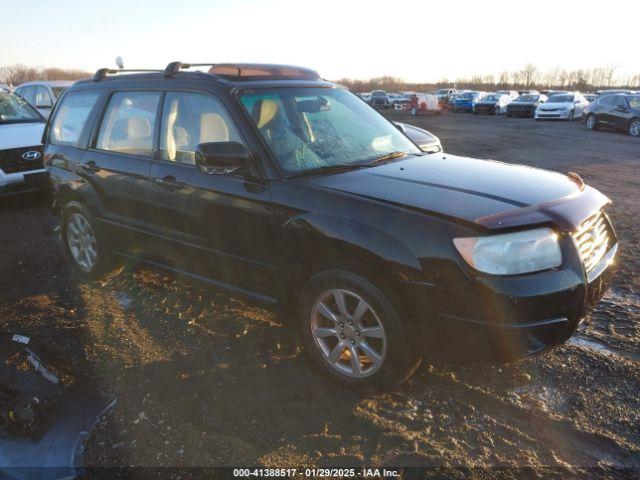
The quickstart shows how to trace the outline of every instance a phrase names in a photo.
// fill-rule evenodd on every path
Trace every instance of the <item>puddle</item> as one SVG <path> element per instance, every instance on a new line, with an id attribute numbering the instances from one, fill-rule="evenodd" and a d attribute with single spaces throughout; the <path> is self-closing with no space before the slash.
<path id="1" fill-rule="evenodd" d="M 567 344 L 590 350 L 592 350 L 605 355 L 610 356 L 622 357 L 628 360 L 637 362 L 640 361 L 640 355 L 635 353 L 608 346 L 601 342 L 589 339 L 577 335 L 572 337 L 566 342 Z"/>

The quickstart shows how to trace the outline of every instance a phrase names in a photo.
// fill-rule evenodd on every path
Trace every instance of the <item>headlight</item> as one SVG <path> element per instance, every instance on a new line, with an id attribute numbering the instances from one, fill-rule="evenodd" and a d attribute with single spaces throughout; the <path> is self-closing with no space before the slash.
<path id="1" fill-rule="evenodd" d="M 557 234 L 548 228 L 538 229 L 500 235 L 469 238 L 460 238 L 454 239 L 454 244 L 467 263 L 476 270 L 495 275 L 510 275 L 535 272 L 556 267 L 562 265 L 562 257 Z"/>

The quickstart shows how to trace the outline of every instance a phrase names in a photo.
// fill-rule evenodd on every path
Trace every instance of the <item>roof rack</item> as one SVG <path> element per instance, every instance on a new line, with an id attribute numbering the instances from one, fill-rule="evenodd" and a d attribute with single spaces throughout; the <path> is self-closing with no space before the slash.
<path id="1" fill-rule="evenodd" d="M 116 69 L 102 68 L 97 70 L 93 77 L 93 81 L 98 82 L 105 78 L 109 75 L 116 74 L 124 72 L 162 72 L 162 70 L 154 69 Z"/>
<path id="2" fill-rule="evenodd" d="M 201 67 L 206 66 L 211 67 L 207 73 L 229 79 L 243 79 L 247 80 L 252 79 L 286 79 L 309 80 L 322 80 L 317 72 L 311 69 L 296 66 L 263 64 L 241 64 L 219 63 L 184 63 L 176 61 L 168 64 L 164 71 L 164 75 L 167 79 L 172 77 L 181 70 L 188 69 L 194 67 Z"/>

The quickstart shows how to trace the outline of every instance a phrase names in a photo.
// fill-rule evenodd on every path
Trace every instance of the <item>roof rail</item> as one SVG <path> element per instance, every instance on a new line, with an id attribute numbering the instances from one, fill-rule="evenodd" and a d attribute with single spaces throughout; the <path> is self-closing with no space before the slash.
<path id="1" fill-rule="evenodd" d="M 166 78 L 170 78 L 181 70 L 184 69 L 188 69 L 193 67 L 212 66 L 216 65 L 216 63 L 184 63 L 177 61 L 175 61 L 168 64 L 164 71 L 164 75 Z"/>
<path id="2" fill-rule="evenodd" d="M 107 77 L 107 75 L 116 74 L 124 72 L 162 72 L 162 70 L 154 69 L 116 69 L 102 68 L 97 70 L 93 77 L 93 81 L 98 82 Z"/>

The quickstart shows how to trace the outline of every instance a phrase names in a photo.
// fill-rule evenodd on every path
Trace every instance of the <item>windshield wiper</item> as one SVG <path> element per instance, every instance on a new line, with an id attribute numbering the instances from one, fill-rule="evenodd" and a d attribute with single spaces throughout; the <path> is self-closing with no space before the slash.
<path id="1" fill-rule="evenodd" d="M 337 173 L 344 172 L 361 169 L 366 167 L 367 165 L 356 163 L 350 163 L 346 164 L 338 164 L 328 165 L 312 169 L 307 170 L 297 173 L 288 176 L 289 178 L 296 177 L 326 173 Z"/>
<path id="2" fill-rule="evenodd" d="M 383 163 L 387 161 L 406 156 L 408 155 L 408 153 L 400 151 L 394 151 L 389 153 L 388 153 L 379 157 L 377 157 L 371 160 L 366 163 L 368 165 Z"/>

